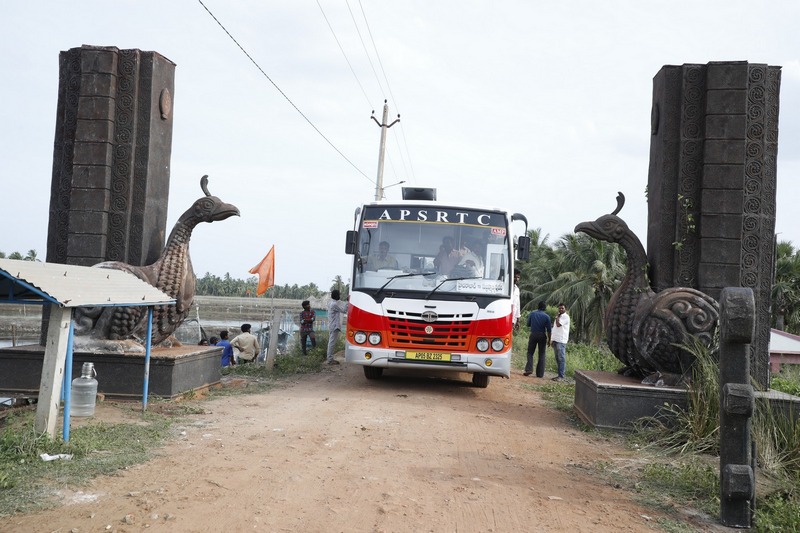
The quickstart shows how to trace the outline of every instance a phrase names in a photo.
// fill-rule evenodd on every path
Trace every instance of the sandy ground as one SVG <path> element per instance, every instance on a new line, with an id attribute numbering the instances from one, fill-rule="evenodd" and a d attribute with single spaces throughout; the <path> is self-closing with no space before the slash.
<path id="1" fill-rule="evenodd" d="M 538 380 L 515 373 L 510 380 L 493 378 L 488 389 L 473 388 L 469 382 L 385 374 L 383 380 L 366 381 L 360 368 L 343 364 L 315 375 L 301 377 L 262 394 L 220 397 L 197 403 L 206 413 L 191 416 L 155 459 L 112 476 L 97 478 L 79 490 L 64 492 L 61 508 L 34 514 L 0 518 L 0 532 L 178 531 L 183 532 L 257 531 L 326 532 L 577 532 L 657 530 L 658 513 L 633 502 L 631 494 L 591 473 L 599 460 L 614 465 L 638 461 L 634 454 L 610 440 L 579 431 L 560 413 L 547 406 L 536 391 L 522 385 Z M 112 410 L 99 407 L 98 417 Z M 719 529 L 697 526 L 697 530 Z"/>

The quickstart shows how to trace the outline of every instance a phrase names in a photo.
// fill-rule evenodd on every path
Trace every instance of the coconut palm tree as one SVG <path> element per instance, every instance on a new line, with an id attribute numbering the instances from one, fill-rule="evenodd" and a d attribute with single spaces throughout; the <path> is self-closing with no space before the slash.
<path id="1" fill-rule="evenodd" d="M 332 281 L 332 285 L 330 290 L 338 289 L 340 292 L 340 296 L 342 300 L 346 300 L 349 294 L 349 284 L 345 283 L 340 275 L 337 275 Z"/>
<path id="2" fill-rule="evenodd" d="M 577 340 L 600 342 L 605 328 L 604 319 L 606 309 L 612 296 L 625 274 L 626 268 L 626 255 L 619 245 L 596 240 L 584 234 L 566 234 L 556 243 L 549 253 L 542 253 L 543 261 L 536 269 L 539 283 L 531 293 L 532 301 L 543 300 L 553 305 L 564 303 L 568 308 L 573 324 L 571 335 Z"/>
<path id="3" fill-rule="evenodd" d="M 772 305 L 772 321 L 775 328 L 796 333 L 800 330 L 800 249 L 795 250 L 791 242 L 782 241 L 777 244 L 775 278 L 771 289 Z"/>
<path id="4" fill-rule="evenodd" d="M 516 268 L 520 271 L 521 277 L 519 285 L 520 289 L 520 303 L 521 311 L 532 310 L 538 301 L 533 298 L 537 288 L 542 284 L 554 279 L 549 267 L 553 254 L 553 250 L 549 243 L 549 234 L 542 234 L 542 228 L 530 229 L 527 234 L 530 238 L 531 242 L 529 258 L 526 262 L 517 264 Z"/>

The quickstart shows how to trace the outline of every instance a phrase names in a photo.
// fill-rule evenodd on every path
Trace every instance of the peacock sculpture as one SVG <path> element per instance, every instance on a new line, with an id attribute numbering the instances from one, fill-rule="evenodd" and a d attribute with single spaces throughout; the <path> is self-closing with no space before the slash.
<path id="1" fill-rule="evenodd" d="M 685 377 L 695 357 L 683 347 L 691 344 L 692 336 L 707 347 L 713 347 L 719 315 L 719 304 L 707 294 L 692 288 L 678 287 L 666 289 L 657 293 L 652 290 L 647 275 L 648 264 L 645 251 L 640 241 L 618 215 L 624 204 L 624 195 L 620 192 L 617 198 L 617 208 L 610 214 L 604 215 L 595 220 L 581 223 L 575 227 L 575 232 L 583 232 L 596 239 L 621 245 L 627 255 L 627 271 L 620 285 L 611 298 L 605 314 L 606 338 L 612 353 L 625 365 L 619 373 L 644 378 L 643 382 L 661 385 L 677 384 Z"/>
<path id="2" fill-rule="evenodd" d="M 99 263 L 94 267 L 122 270 L 129 272 L 176 299 L 175 305 L 154 306 L 151 343 L 158 344 L 166 341 L 184 320 L 191 308 L 195 293 L 196 281 L 189 252 L 189 243 L 193 230 L 199 223 L 220 221 L 240 214 L 238 208 L 222 201 L 218 197 L 211 195 L 208 189 L 208 176 L 203 176 L 200 183 L 204 196 L 195 201 L 193 205 L 181 215 L 171 232 L 161 256 L 152 264 L 145 266 L 137 266 L 115 261 Z M 75 318 L 75 331 L 77 335 L 96 342 L 83 342 L 84 345 L 92 345 L 106 349 L 113 349 L 113 343 L 106 343 L 102 341 L 142 341 L 146 336 L 147 309 L 140 307 L 95 307 L 77 310 Z"/>

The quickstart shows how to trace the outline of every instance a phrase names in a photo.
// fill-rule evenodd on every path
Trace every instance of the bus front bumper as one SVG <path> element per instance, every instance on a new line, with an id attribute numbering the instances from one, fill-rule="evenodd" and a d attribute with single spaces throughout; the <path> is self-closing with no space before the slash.
<path id="1" fill-rule="evenodd" d="M 402 350 L 395 350 L 361 347 L 348 343 L 346 347 L 346 362 L 366 366 L 391 369 L 415 369 L 424 371 L 433 369 L 444 371 L 475 373 L 480 373 L 505 377 L 510 377 L 510 371 L 511 351 L 499 353 L 445 353 L 409 352 Z M 427 357 L 430 359 L 421 359 L 415 357 Z"/>

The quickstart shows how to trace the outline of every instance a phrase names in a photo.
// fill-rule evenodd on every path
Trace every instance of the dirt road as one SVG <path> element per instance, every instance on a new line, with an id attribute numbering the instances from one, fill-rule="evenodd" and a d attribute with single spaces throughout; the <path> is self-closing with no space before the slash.
<path id="1" fill-rule="evenodd" d="M 95 479 L 80 492 L 64 492 L 64 507 L 32 515 L 0 518 L 0 531 L 28 532 L 161 531 L 199 532 L 280 531 L 305 532 L 389 532 L 654 531 L 657 513 L 632 502 L 630 494 L 591 475 L 590 468 L 598 462 L 631 461 L 630 453 L 609 441 L 574 429 L 562 414 L 546 406 L 535 391 L 523 385 L 536 381 L 515 373 L 510 380 L 493 379 L 488 389 L 473 388 L 469 383 L 387 375 L 380 381 L 366 381 L 360 368 L 344 364 L 282 385 L 264 394 L 220 397 L 197 403 L 207 412 L 192 416 L 154 460 L 114 476 Z"/>

